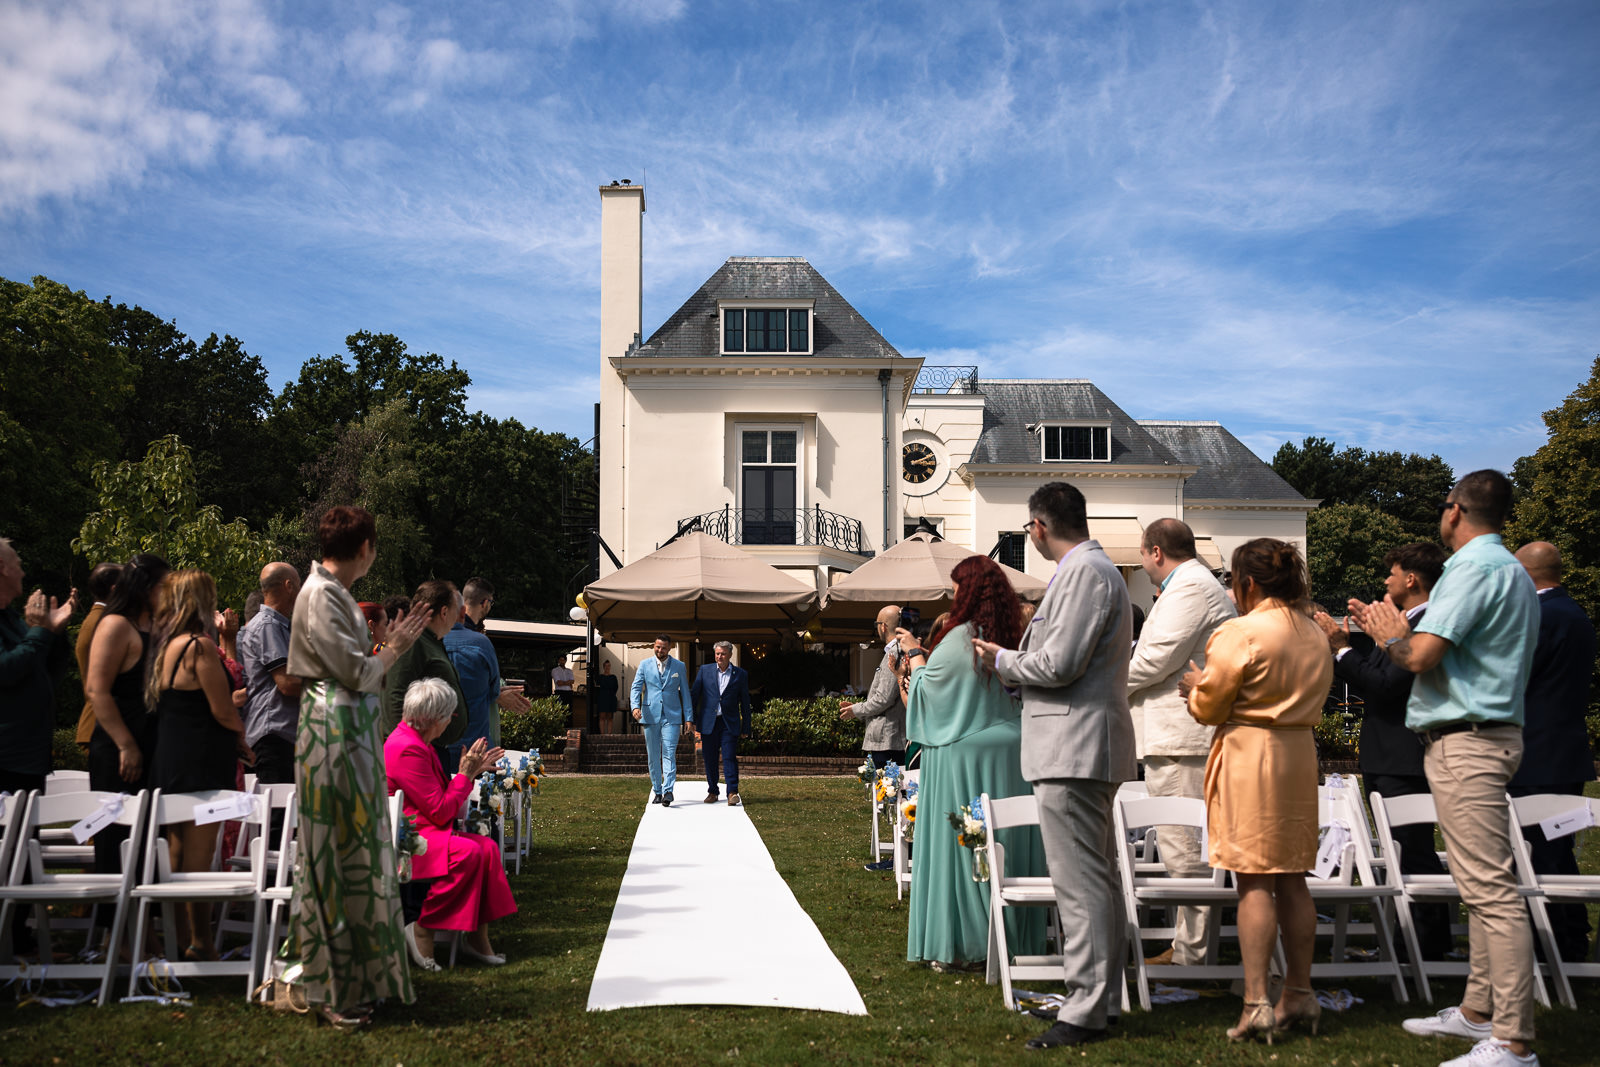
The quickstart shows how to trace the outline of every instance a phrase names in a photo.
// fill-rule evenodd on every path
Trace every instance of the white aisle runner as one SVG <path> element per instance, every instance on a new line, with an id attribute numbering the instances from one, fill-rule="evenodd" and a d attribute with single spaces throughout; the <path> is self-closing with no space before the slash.
<path id="1" fill-rule="evenodd" d="M 644 1006 L 725 1004 L 794 1008 L 866 1015 L 865 1004 L 846 971 L 776 869 L 760 837 L 742 807 L 704 803 L 699 796 L 670 808 L 646 804 L 590 990 L 588 1011 Z"/>

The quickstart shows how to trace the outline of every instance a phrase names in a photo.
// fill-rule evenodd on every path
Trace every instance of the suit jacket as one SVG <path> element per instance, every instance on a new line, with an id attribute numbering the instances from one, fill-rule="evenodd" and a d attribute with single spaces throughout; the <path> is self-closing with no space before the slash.
<path id="1" fill-rule="evenodd" d="M 1131 632 L 1131 606 L 1124 580 L 1096 540 L 1082 542 L 1060 562 L 1036 613 L 1023 636 L 1020 650 L 1001 652 L 996 671 L 1006 684 L 1019 686 L 1023 701 L 1020 769 L 1027 780 L 1086 779 L 1119 783 L 1136 777 L 1133 728 L 1127 699 L 1127 677 Z"/>
<path id="2" fill-rule="evenodd" d="M 707 734 L 714 728 L 719 708 L 725 721 L 725 726 L 737 735 L 750 733 L 752 708 L 748 685 L 748 672 L 736 665 L 729 665 L 730 677 L 725 691 L 719 692 L 719 672 L 715 663 L 703 664 L 691 686 L 692 705 L 695 710 L 699 731 Z"/>
<path id="3" fill-rule="evenodd" d="M 899 680 L 895 670 L 899 645 L 892 640 L 885 649 L 883 658 L 875 673 L 866 697 L 852 706 L 852 717 L 866 722 L 862 746 L 864 751 L 903 750 L 907 745 L 906 726 L 906 709 L 899 687 Z"/>
<path id="4" fill-rule="evenodd" d="M 1596 779 L 1585 722 L 1596 655 L 1596 629 L 1577 602 L 1560 585 L 1539 594 L 1540 629 L 1525 697 L 1522 764 L 1511 782 L 1513 787 L 1572 784 Z"/>
<path id="5" fill-rule="evenodd" d="M 1210 750 L 1214 728 L 1197 722 L 1188 714 L 1187 701 L 1178 693 L 1178 683 L 1190 660 L 1203 669 L 1206 643 L 1217 626 L 1238 614 L 1220 583 L 1199 560 L 1188 560 L 1175 568 L 1147 618 L 1128 666 L 1129 700 L 1138 756 L 1206 756 Z"/>
<path id="6" fill-rule="evenodd" d="M 1334 677 L 1347 684 L 1363 700 L 1362 721 L 1359 737 L 1358 768 L 1363 775 L 1424 776 L 1423 747 L 1420 737 L 1405 726 L 1407 704 L 1416 674 L 1394 663 L 1385 651 L 1360 634 L 1349 650 L 1334 662 Z M 1427 613 L 1423 611 L 1409 622 L 1413 629 Z"/>
<path id="7" fill-rule="evenodd" d="M 659 673 L 656 659 L 653 655 L 638 665 L 631 689 L 631 707 L 641 711 L 641 725 L 653 725 L 664 722 L 689 723 L 692 718 L 693 706 L 686 666 L 682 661 L 669 656 L 666 662 L 664 677 Z"/>
<path id="8" fill-rule="evenodd" d="M 448 873 L 449 842 L 455 834 L 454 821 L 476 784 L 473 778 L 458 773 L 446 779 L 434 749 L 408 724 L 402 721 L 389 735 L 384 744 L 385 769 L 390 793 L 404 790 L 403 813 L 415 816 L 418 832 L 427 842 L 427 850 L 412 860 L 413 877 L 421 879 L 441 878 Z"/>

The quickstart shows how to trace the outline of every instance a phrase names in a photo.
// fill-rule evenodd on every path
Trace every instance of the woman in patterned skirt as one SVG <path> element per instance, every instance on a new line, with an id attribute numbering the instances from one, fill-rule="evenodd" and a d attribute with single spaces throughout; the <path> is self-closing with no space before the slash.
<path id="1" fill-rule="evenodd" d="M 363 614 L 348 589 L 370 569 L 376 555 L 374 516 L 361 507 L 330 508 L 318 526 L 322 561 L 313 565 L 295 603 L 287 665 L 289 673 L 304 680 L 296 748 L 298 847 L 288 939 L 298 950 L 306 996 L 325 1020 L 344 1029 L 369 1025 L 374 1002 L 393 996 L 409 1004 L 414 998 L 406 964 L 394 837 L 385 800 L 387 792 L 378 719 L 384 671 L 414 642 L 430 613 L 415 611 L 389 633 L 389 644 L 374 655 Z"/>

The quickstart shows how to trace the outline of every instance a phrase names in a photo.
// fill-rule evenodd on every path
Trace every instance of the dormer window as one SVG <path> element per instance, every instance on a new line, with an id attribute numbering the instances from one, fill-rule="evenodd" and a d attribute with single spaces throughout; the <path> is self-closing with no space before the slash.
<path id="1" fill-rule="evenodd" d="M 722 311 L 722 353 L 727 354 L 811 354 L 811 308 L 786 306 L 745 306 L 723 306 Z"/>
<path id="2" fill-rule="evenodd" d="M 1111 455 L 1108 425 L 1075 425 L 1047 424 L 1039 427 L 1043 462 L 1109 462 Z"/>

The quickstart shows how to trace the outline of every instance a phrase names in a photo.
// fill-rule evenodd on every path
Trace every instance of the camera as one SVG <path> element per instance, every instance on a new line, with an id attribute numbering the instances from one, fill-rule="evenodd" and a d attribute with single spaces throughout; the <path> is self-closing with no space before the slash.
<path id="1" fill-rule="evenodd" d="M 905 607 L 900 611 L 899 628 L 914 632 L 921 621 L 921 611 L 915 607 Z"/>

